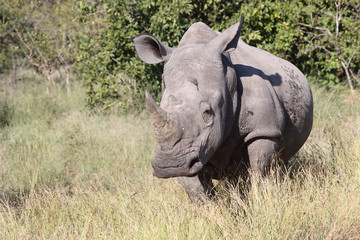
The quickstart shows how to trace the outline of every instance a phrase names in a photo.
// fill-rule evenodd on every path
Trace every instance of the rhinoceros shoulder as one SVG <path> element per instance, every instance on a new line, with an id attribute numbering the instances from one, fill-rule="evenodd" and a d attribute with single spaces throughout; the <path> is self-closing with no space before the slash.
<path id="1" fill-rule="evenodd" d="M 242 90 L 241 107 L 239 119 L 239 124 L 241 135 L 246 136 L 244 140 L 247 142 L 255 138 L 263 137 L 270 138 L 281 138 L 284 126 L 284 111 L 281 102 L 271 84 L 271 83 L 258 76 L 242 77 Z"/>

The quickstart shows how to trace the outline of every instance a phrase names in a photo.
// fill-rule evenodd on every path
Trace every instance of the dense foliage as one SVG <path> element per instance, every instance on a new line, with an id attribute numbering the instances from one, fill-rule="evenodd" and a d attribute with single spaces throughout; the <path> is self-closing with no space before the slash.
<path id="1" fill-rule="evenodd" d="M 144 33 L 150 33 L 169 46 L 176 47 L 182 36 L 192 23 L 199 21 L 204 22 L 217 31 L 222 31 L 239 21 L 241 15 L 245 16 L 242 37 L 249 44 L 266 50 L 295 64 L 311 79 L 329 87 L 333 87 L 344 81 L 352 90 L 359 85 L 360 45 L 360 3 L 356 0 L 343 1 L 339 0 L 303 0 L 299 1 L 261 0 L 250 1 L 200 0 L 163 1 L 145 0 L 81 0 L 28 1 L 24 4 L 17 0 L 8 1 L 0 0 L 0 29 L 2 33 L 0 37 L 0 72 L 14 71 L 18 65 L 23 65 L 24 59 L 47 78 L 48 86 L 53 81 L 51 77 L 54 71 L 65 68 L 68 73 L 73 66 L 86 86 L 88 105 L 92 110 L 116 109 L 126 111 L 142 108 L 143 93 L 146 88 L 156 95 L 160 95 L 162 64 L 148 65 L 140 61 L 135 52 L 131 37 Z"/>
<path id="2" fill-rule="evenodd" d="M 359 13 L 360 5 L 355 1 L 349 1 L 345 3 L 330 1 L 263 1 L 224 1 L 218 0 L 190 1 L 137 1 L 127 0 L 117 2 L 104 0 L 90 3 L 86 1 L 81 3 L 82 20 L 92 24 L 91 30 L 81 36 L 79 57 L 80 69 L 85 73 L 90 107 L 109 107 L 116 100 L 119 106 L 128 109 L 133 106 L 137 99 L 142 98 L 144 89 L 149 89 L 157 95 L 161 90 L 161 64 L 152 66 L 142 63 L 136 55 L 133 44 L 128 40 L 133 36 L 144 33 L 151 33 L 169 46 L 176 47 L 182 36 L 191 24 L 198 21 L 203 21 L 215 30 L 222 31 L 238 21 L 241 15 L 245 15 L 245 22 L 242 35 L 244 40 L 250 44 L 266 50 L 291 61 L 307 74 L 328 87 L 334 86 L 346 78 L 346 71 L 353 75 L 348 80 L 351 87 L 359 71 L 360 56 L 359 45 L 360 17 Z"/>

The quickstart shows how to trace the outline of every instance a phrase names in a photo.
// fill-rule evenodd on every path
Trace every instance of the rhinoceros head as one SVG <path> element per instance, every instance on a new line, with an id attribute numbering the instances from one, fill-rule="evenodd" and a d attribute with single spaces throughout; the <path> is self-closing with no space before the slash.
<path id="1" fill-rule="evenodd" d="M 150 35 L 141 35 L 133 38 L 138 56 L 145 62 L 151 64 L 165 62 L 163 78 L 166 87 L 159 107 L 147 91 L 146 93 L 146 101 L 151 118 L 157 143 L 155 155 L 152 161 L 155 176 L 160 177 L 191 176 L 200 171 L 218 148 L 230 130 L 227 126 L 232 125 L 232 120 L 234 105 L 233 100 L 236 87 L 236 75 L 226 54 L 236 48 L 240 33 L 241 23 L 237 23 L 222 33 L 217 33 L 203 23 L 197 23 L 192 25 L 182 38 L 178 48 L 170 48 Z"/>

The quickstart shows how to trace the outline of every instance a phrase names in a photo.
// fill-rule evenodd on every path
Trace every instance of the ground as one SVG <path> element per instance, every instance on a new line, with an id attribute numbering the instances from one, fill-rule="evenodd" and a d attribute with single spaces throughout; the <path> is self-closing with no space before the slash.
<path id="1" fill-rule="evenodd" d="M 0 239 L 237 239 L 360 239 L 360 112 L 356 107 L 347 90 L 327 90 L 312 84 L 315 110 L 314 128 L 309 139 L 299 153 L 291 161 L 290 167 L 282 177 L 271 176 L 265 187 L 247 184 L 247 188 L 228 190 L 225 183 L 218 183 L 219 193 L 216 201 L 210 201 L 201 207 L 191 204 L 182 188 L 175 179 L 158 179 L 153 176 L 150 161 L 155 148 L 155 141 L 147 114 L 120 116 L 115 114 L 103 115 L 90 115 L 85 107 L 83 89 L 79 84 L 73 84 L 70 94 L 58 87 L 49 97 L 40 84 L 34 84 L 30 80 L 18 83 L 16 88 L 10 87 L 1 91 L 0 172 Z"/>

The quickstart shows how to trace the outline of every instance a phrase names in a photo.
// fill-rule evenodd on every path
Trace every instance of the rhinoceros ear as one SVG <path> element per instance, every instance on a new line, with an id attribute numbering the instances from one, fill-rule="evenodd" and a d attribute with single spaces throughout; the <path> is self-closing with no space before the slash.
<path id="1" fill-rule="evenodd" d="M 210 47 L 215 49 L 216 50 L 221 54 L 225 52 L 230 52 L 236 49 L 240 36 L 240 34 L 242 26 L 244 20 L 244 16 L 241 16 L 241 20 L 240 21 L 229 28 L 222 33 L 221 33 L 209 43 Z"/>
<path id="2" fill-rule="evenodd" d="M 130 39 L 134 42 L 136 51 L 141 60 L 147 63 L 152 64 L 160 63 L 169 59 L 173 49 L 167 46 L 159 41 L 154 37 L 150 35 L 140 35 Z"/>

